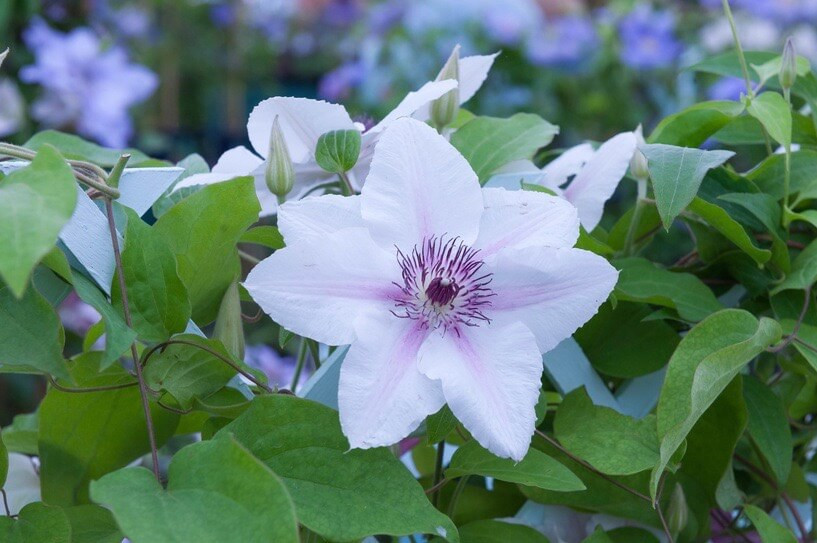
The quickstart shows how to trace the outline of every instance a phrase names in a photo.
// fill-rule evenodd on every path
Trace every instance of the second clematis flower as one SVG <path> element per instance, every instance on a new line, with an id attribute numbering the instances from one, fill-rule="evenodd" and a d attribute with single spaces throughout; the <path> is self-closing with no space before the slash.
<path id="1" fill-rule="evenodd" d="M 290 331 L 330 345 L 352 344 L 341 368 L 338 400 L 342 429 L 354 449 L 390 445 L 405 437 L 446 403 L 478 442 L 498 456 L 521 460 L 528 450 L 536 419 L 534 408 L 539 395 L 543 365 L 541 355 L 554 347 L 594 315 L 616 284 L 617 272 L 603 257 L 573 247 L 580 231 L 576 209 L 563 199 L 536 192 L 481 188 L 472 167 L 447 141 L 426 124 L 407 117 L 396 121 L 380 137 L 361 196 L 325 195 L 282 204 L 277 220 L 288 245 L 254 267 L 244 286 L 267 314 Z"/>

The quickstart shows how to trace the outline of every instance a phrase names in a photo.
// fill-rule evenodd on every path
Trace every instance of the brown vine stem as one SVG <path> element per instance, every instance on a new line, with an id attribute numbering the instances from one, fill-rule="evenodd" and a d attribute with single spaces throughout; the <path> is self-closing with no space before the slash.
<path id="1" fill-rule="evenodd" d="M 435 468 L 432 488 L 436 488 L 431 493 L 431 502 L 436 508 L 439 500 L 439 490 L 441 487 L 440 483 L 443 479 L 443 472 L 442 474 L 445 445 L 445 441 L 441 440 L 437 445 Z"/>
<path id="2" fill-rule="evenodd" d="M 427 495 L 437 491 L 443 487 L 453 479 L 443 478 L 441 481 L 425 490 L 425 494 Z"/>
<path id="3" fill-rule="evenodd" d="M 161 479 L 159 470 L 158 451 L 149 402 L 148 393 L 136 344 L 131 342 L 131 353 L 138 383 L 141 401 L 144 413 L 151 452 L 153 472 L 157 481 L 161 484 Z M 125 322 L 128 327 L 132 329 L 132 320 L 129 305 L 126 282 L 124 277 L 122 261 L 117 232 L 114 217 L 112 199 L 106 196 L 105 203 L 107 219 L 112 242 Z"/>
<path id="4" fill-rule="evenodd" d="M 766 352 L 777 353 L 781 351 L 791 344 L 792 342 L 797 341 L 797 335 L 808 311 L 811 295 L 811 286 L 809 286 L 804 289 L 804 299 L 803 306 L 796 322 L 792 330 L 780 344 L 767 348 Z"/>
<path id="5" fill-rule="evenodd" d="M 3 503 L 5 509 L 6 515 L 6 516 L 11 517 L 12 517 L 11 511 L 8 502 L 7 495 L 5 491 L 1 486 L 0 488 L 0 495 L 2 495 Z"/>

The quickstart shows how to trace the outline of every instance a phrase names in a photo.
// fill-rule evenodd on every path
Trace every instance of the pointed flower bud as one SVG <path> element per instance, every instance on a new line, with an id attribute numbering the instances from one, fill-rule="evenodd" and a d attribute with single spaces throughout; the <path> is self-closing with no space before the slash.
<path id="1" fill-rule="evenodd" d="M 455 119 L 459 110 L 459 88 L 456 87 L 431 103 L 431 121 L 439 130 L 451 124 Z M 459 54 L 460 46 L 457 44 L 436 79 L 436 81 L 455 80 L 459 83 Z"/>
<path id="2" fill-rule="evenodd" d="M 648 163 L 646 157 L 639 148 L 641 146 L 646 144 L 643 134 L 643 129 L 640 123 L 634 132 L 637 142 L 637 146 L 631 159 L 630 164 L 630 171 L 632 176 L 637 180 L 642 181 L 646 181 L 649 177 Z"/>
<path id="3" fill-rule="evenodd" d="M 286 143 L 283 132 L 280 126 L 278 115 L 273 122 L 269 144 L 269 148 L 265 168 L 265 181 L 270 191 L 282 199 L 292 190 L 295 178 L 294 169 Z"/>
<path id="4" fill-rule="evenodd" d="M 244 356 L 244 350 L 245 344 L 239 292 L 237 282 L 233 282 L 224 294 L 219 310 L 214 328 L 213 337 L 221 342 L 230 354 L 243 361 Z"/>
<path id="5" fill-rule="evenodd" d="M 10 50 L 8 49 L 10 48 L 6 48 L 1 54 L 0 52 L 0 65 L 1 67 L 5 59 L 8 55 Z"/>
<path id="6" fill-rule="evenodd" d="M 667 513 L 667 523 L 671 533 L 677 535 L 686 527 L 689 517 L 689 510 L 681 484 L 676 484 L 672 494 L 670 498 L 670 502 Z"/>
<path id="7" fill-rule="evenodd" d="M 782 88 L 786 90 L 790 89 L 793 87 L 797 77 L 797 54 L 792 39 L 789 37 L 786 42 L 782 57 L 781 67 L 779 75 L 779 81 Z"/>

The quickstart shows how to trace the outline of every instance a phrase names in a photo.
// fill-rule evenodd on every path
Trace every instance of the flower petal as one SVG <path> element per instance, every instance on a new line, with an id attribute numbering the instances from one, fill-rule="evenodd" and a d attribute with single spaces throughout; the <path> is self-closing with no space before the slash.
<path id="1" fill-rule="evenodd" d="M 590 319 L 610 294 L 617 280 L 618 272 L 603 258 L 591 252 L 573 248 L 529 248 L 522 251 L 502 251 L 491 264 L 488 270 L 494 272 L 490 286 L 495 295 L 492 299 L 492 306 L 484 313 L 498 324 L 521 321 L 534 333 L 541 353 L 549 351 Z"/>
<path id="2" fill-rule="evenodd" d="M 383 134 L 376 148 L 368 176 L 362 189 L 361 212 L 375 240 L 385 247 L 397 246 L 405 250 L 432 236 L 459 236 L 468 245 L 476 239 L 483 207 L 482 195 L 477 177 L 468 163 L 456 149 L 429 126 L 414 119 L 402 118 L 394 122 Z"/>
<path id="3" fill-rule="evenodd" d="M 631 159 L 636 148 L 636 138 L 632 132 L 625 132 L 612 138 L 603 144 L 565 190 L 564 197 L 578 208 L 581 222 L 587 231 L 591 231 L 599 222 L 603 213 L 604 204 L 613 194 L 620 181 L 626 173 Z"/>
<path id="4" fill-rule="evenodd" d="M 431 379 L 439 379 L 447 402 L 452 411 L 480 444 L 496 455 L 520 461 L 527 452 L 536 422 L 535 407 L 539 394 L 543 364 L 534 336 L 526 326 L 517 322 L 500 327 L 490 325 L 477 327 L 463 327 L 458 332 L 445 335 L 432 334 L 420 350 L 420 371 Z"/>
<path id="5" fill-rule="evenodd" d="M 263 160 L 243 146 L 238 146 L 225 151 L 213 167 L 210 173 L 196 174 L 188 177 L 182 180 L 174 186 L 173 192 L 186 187 L 211 184 L 232 179 L 250 174 L 257 168 L 263 164 Z"/>
<path id="6" fill-rule="evenodd" d="M 304 162 L 313 156 L 319 137 L 328 131 L 355 129 L 354 124 L 343 106 L 322 101 L 303 98 L 287 97 L 273 97 L 259 103 L 250 114 L 247 127 L 250 141 L 257 152 L 263 157 L 267 157 L 271 129 L 274 118 L 278 116 L 291 158 L 296 163 Z"/>
<path id="7" fill-rule="evenodd" d="M 379 133 L 386 129 L 391 123 L 400 118 L 412 115 L 434 100 L 442 96 L 449 91 L 457 87 L 457 82 L 453 80 L 446 80 L 437 82 L 428 82 L 416 91 L 409 92 L 398 105 L 379 122 L 365 133 L 370 137 Z"/>
<path id="8" fill-rule="evenodd" d="M 481 220 L 479 236 L 473 247 L 480 249 L 482 259 L 504 249 L 518 249 L 535 246 L 572 247 L 578 238 L 579 232 L 579 223 L 576 208 L 563 199 L 538 192 L 518 190 L 510 191 L 500 188 L 485 188 L 483 192 L 485 207 Z"/>
<path id="9" fill-rule="evenodd" d="M 366 448 L 390 445 L 409 435 L 429 415 L 439 410 L 445 402 L 438 382 L 432 381 L 417 370 L 417 353 L 429 332 L 417 322 L 388 315 L 360 322 L 358 339 L 353 343 L 341 367 L 338 394 L 340 419 L 343 431 L 353 448 Z"/>
<path id="10" fill-rule="evenodd" d="M 348 228 L 338 232 L 285 247 L 255 266 L 243 283 L 253 298 L 273 320 L 292 332 L 331 345 L 349 344 L 355 339 L 354 323 L 358 317 L 370 314 L 387 315 L 393 305 L 392 298 L 400 292 L 392 282 L 400 279 L 400 269 L 393 255 L 376 246 L 365 228 Z"/>
<path id="11" fill-rule="evenodd" d="M 365 227 L 360 212 L 360 196 L 355 196 L 323 195 L 319 196 L 308 197 L 302 200 L 288 202 L 281 206 L 278 216 L 278 227 L 287 244 L 290 245 L 326 236 L 344 228 Z"/>
<path id="12" fill-rule="evenodd" d="M 459 62 L 459 80 L 460 86 L 459 90 L 460 104 L 464 103 L 470 99 L 479 90 L 486 79 L 495 59 L 499 54 L 499 52 L 490 55 L 472 56 L 461 58 Z"/>
<path id="13" fill-rule="evenodd" d="M 570 177 L 579 173 L 584 165 L 592 158 L 595 152 L 592 146 L 588 143 L 584 143 L 570 148 L 555 159 L 547 164 L 542 170 L 544 176 L 543 185 L 547 187 L 557 189 L 566 183 Z"/>

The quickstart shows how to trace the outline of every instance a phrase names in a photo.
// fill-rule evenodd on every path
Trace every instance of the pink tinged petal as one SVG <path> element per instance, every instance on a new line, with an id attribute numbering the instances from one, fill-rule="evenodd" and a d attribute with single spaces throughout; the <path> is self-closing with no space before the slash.
<path id="1" fill-rule="evenodd" d="M 305 162 L 313 156 L 319 137 L 328 131 L 355 129 L 354 124 L 343 106 L 322 101 L 303 98 L 285 97 L 274 97 L 263 101 L 256 106 L 250 115 L 247 127 L 250 141 L 256 151 L 264 157 L 267 156 L 272 123 L 278 115 L 292 161 L 296 163 Z"/>
<path id="2" fill-rule="evenodd" d="M 560 198 L 538 192 L 517 190 L 511 191 L 500 188 L 485 188 L 483 192 L 485 207 L 481 220 L 479 236 L 474 247 L 480 250 L 481 257 L 486 258 L 502 250 L 542 246 L 557 247 L 572 247 L 578 238 L 579 232 L 579 223 L 576 209 L 568 202 Z"/>
<path id="3" fill-rule="evenodd" d="M 370 315 L 387 316 L 394 303 L 392 298 L 400 292 L 392 282 L 400 279 L 400 269 L 393 254 L 385 251 L 375 244 L 365 228 L 348 228 L 338 232 L 287 246 L 256 265 L 244 283 L 251 296 L 273 320 L 292 332 L 331 345 L 350 344 L 355 338 L 354 322 L 359 317 Z"/>
<path id="4" fill-rule="evenodd" d="M 476 175 L 467 162 L 449 142 L 426 124 L 410 118 L 403 118 L 396 121 L 385 131 L 376 147 L 369 174 L 363 187 L 361 197 L 361 213 L 375 240 L 385 248 L 392 250 L 394 245 L 408 251 L 428 237 L 445 235 L 460 238 L 468 245 L 476 239 L 483 207 L 482 192 Z"/>
<path id="5" fill-rule="evenodd" d="M 440 380 L 446 401 L 454 414 L 481 445 L 496 455 L 520 461 L 527 452 L 534 429 L 536 417 L 534 408 L 538 399 L 543 368 L 542 359 L 531 331 L 520 322 L 502 326 L 463 327 L 459 331 L 442 336 L 436 333 L 429 337 L 420 352 L 420 371 L 430 378 Z"/>
<path id="6" fill-rule="evenodd" d="M 304 242 L 317 238 L 321 238 L 345 228 L 365 227 L 360 212 L 360 196 L 354 196 L 324 195 L 308 197 L 301 200 L 288 202 L 281 206 L 278 216 L 278 227 L 288 245 Z"/>
<path id="7" fill-rule="evenodd" d="M 521 321 L 534 333 L 541 353 L 545 353 L 570 336 L 594 315 L 612 291 L 618 278 L 618 271 L 603 258 L 591 252 L 572 248 L 543 248 L 527 248 L 522 251 L 506 251 L 499 254 L 490 267 L 493 277 L 490 286 L 495 294 L 490 309 L 485 313 L 498 324 Z"/>
<path id="8" fill-rule="evenodd" d="M 464 103 L 476 94 L 486 79 L 495 59 L 499 54 L 499 52 L 489 55 L 462 57 L 459 62 L 460 104 Z"/>
<path id="9" fill-rule="evenodd" d="M 593 156 L 595 152 L 591 144 L 586 143 L 571 148 L 549 163 L 542 170 L 544 175 L 543 186 L 554 189 L 566 184 L 570 177 L 576 175 Z"/>
<path id="10" fill-rule="evenodd" d="M 206 185 L 229 180 L 238 177 L 249 175 L 257 168 L 263 164 L 263 160 L 243 146 L 238 146 L 225 151 L 213 167 L 210 173 L 198 174 L 187 177 L 175 185 L 173 190 L 174 192 L 182 188 L 202 185 Z"/>
<path id="11" fill-rule="evenodd" d="M 351 347 L 341 367 L 338 394 L 339 410 L 342 429 L 352 448 L 367 448 L 390 445 L 403 439 L 416 429 L 427 416 L 439 410 L 445 402 L 439 384 L 420 373 L 417 367 L 417 353 L 429 332 L 416 321 L 396 318 L 387 313 L 376 318 L 359 321 L 359 335 Z"/>
<path id="12" fill-rule="evenodd" d="M 392 123 L 396 120 L 403 117 L 410 116 L 431 102 L 457 87 L 457 82 L 453 80 L 446 80 L 437 82 L 428 82 L 416 91 L 409 92 L 399 104 L 378 123 L 365 133 L 371 137 L 383 131 Z"/>
<path id="13" fill-rule="evenodd" d="M 614 137 L 603 144 L 567 188 L 564 193 L 565 198 L 578 208 L 581 222 L 587 231 L 591 231 L 599 222 L 602 216 L 605 202 L 611 197 L 619 183 L 626 173 L 631 159 L 636 148 L 636 136 L 631 132 L 625 132 Z"/>

